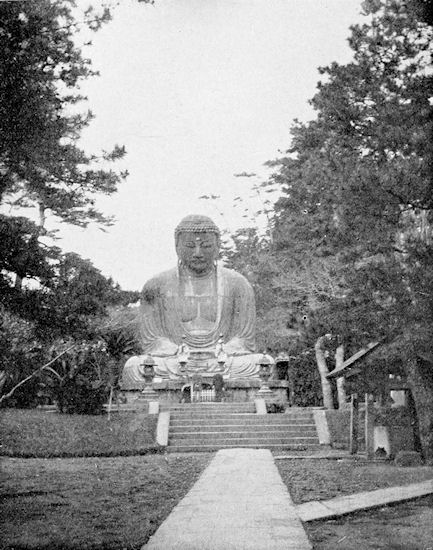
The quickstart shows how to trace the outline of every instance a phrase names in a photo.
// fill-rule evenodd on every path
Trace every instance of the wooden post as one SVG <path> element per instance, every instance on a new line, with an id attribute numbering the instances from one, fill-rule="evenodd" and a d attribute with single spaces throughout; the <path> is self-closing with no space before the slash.
<path id="1" fill-rule="evenodd" d="M 325 342 L 331 340 L 331 334 L 326 334 L 326 335 L 319 337 L 315 345 L 315 350 L 316 360 L 321 380 L 323 399 L 323 404 L 326 409 L 334 409 L 331 384 L 327 377 L 329 373 L 326 361 L 325 346 Z"/>
<path id="2" fill-rule="evenodd" d="M 346 406 L 346 398 L 345 383 L 346 381 L 344 376 L 341 376 L 336 379 L 337 392 L 338 400 L 338 408 L 341 409 Z M 344 361 L 344 345 L 340 344 L 337 348 L 335 352 L 335 369 L 341 369 L 343 365 Z"/>
<path id="3" fill-rule="evenodd" d="M 374 456 L 374 423 L 373 406 L 372 399 L 370 394 L 366 393 L 365 396 L 365 444 L 366 456 L 368 460 L 372 460 Z"/>
<path id="4" fill-rule="evenodd" d="M 288 392 L 288 401 L 289 407 L 293 407 L 294 405 L 294 394 L 293 389 L 294 391 L 293 374 L 292 368 L 289 363 L 288 370 L 286 377 L 288 381 L 289 385 Z"/>
<path id="5" fill-rule="evenodd" d="M 358 412 L 359 410 L 358 395 L 355 393 L 351 395 L 351 405 L 350 412 L 351 410 L 350 419 L 350 445 L 349 449 L 351 454 L 356 454 L 358 450 Z"/>
<path id="6" fill-rule="evenodd" d="M 113 386 L 111 384 L 110 388 L 110 391 L 108 405 L 108 413 L 107 418 L 110 422 L 111 418 L 111 413 L 113 394 Z"/>

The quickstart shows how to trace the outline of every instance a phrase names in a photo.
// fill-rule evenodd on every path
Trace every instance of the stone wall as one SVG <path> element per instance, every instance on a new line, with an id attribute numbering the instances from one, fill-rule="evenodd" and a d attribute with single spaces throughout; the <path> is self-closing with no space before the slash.
<path id="1" fill-rule="evenodd" d="M 326 417 L 328 424 L 329 433 L 330 433 L 331 446 L 340 449 L 348 449 L 350 441 L 350 409 L 344 409 L 342 410 L 326 410 Z"/>
<path id="2" fill-rule="evenodd" d="M 328 423 L 332 447 L 340 449 L 349 449 L 350 441 L 350 410 L 349 406 L 346 408 L 335 410 L 326 410 L 326 416 Z M 358 451 L 362 453 L 365 449 L 365 407 L 364 403 L 359 403 L 358 420 Z"/>
<path id="3" fill-rule="evenodd" d="M 340 410 L 326 410 L 326 417 L 330 434 L 331 444 L 334 448 L 345 449 L 349 449 L 350 441 L 350 408 Z M 393 456 L 400 450 L 414 450 L 414 442 L 413 429 L 408 419 L 401 421 L 395 425 L 391 422 L 387 428 L 391 449 L 391 456 Z M 358 420 L 358 451 L 362 453 L 365 449 L 365 406 L 360 402 Z M 374 425 L 379 425 L 376 421 Z"/>
<path id="4" fill-rule="evenodd" d="M 228 380 L 224 382 L 225 394 L 225 402 L 253 402 L 257 397 L 257 393 L 260 388 L 260 381 L 256 379 L 247 380 Z M 153 389 L 158 395 L 158 400 L 162 403 L 171 404 L 180 403 L 183 397 L 182 392 L 183 382 L 171 380 L 164 380 L 152 383 Z M 288 382 L 284 380 L 269 380 L 269 387 L 274 393 L 276 402 L 284 404 L 288 404 Z M 141 390 L 127 390 L 123 392 L 127 400 L 127 403 L 131 404 L 141 394 Z"/>

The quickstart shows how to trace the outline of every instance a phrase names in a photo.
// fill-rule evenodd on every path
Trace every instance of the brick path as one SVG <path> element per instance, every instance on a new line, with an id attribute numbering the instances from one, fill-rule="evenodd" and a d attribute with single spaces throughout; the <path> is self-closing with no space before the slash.
<path id="1" fill-rule="evenodd" d="M 286 487 L 283 483 L 273 460 L 271 452 L 265 449 L 238 449 L 220 450 L 190 491 L 174 509 L 142 550 L 307 550 L 311 550 L 311 546 L 306 535 Z"/>

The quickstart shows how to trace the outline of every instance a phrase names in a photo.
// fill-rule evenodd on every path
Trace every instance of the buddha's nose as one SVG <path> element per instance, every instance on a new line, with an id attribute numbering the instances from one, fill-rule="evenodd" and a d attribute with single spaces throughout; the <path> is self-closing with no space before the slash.
<path id="1" fill-rule="evenodd" d="M 194 257 L 200 257 L 202 256 L 202 252 L 200 244 L 196 244 L 195 248 L 194 249 Z"/>

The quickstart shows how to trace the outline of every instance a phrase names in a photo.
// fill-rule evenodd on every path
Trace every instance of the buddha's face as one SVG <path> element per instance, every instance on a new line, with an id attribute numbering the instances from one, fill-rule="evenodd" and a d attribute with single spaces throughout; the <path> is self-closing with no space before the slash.
<path id="1" fill-rule="evenodd" d="M 213 269 L 214 263 L 218 257 L 219 243 L 217 235 L 210 232 L 184 232 L 179 234 L 176 249 L 178 256 L 182 263 L 189 271 L 198 275 L 203 275 L 208 273 Z"/>

